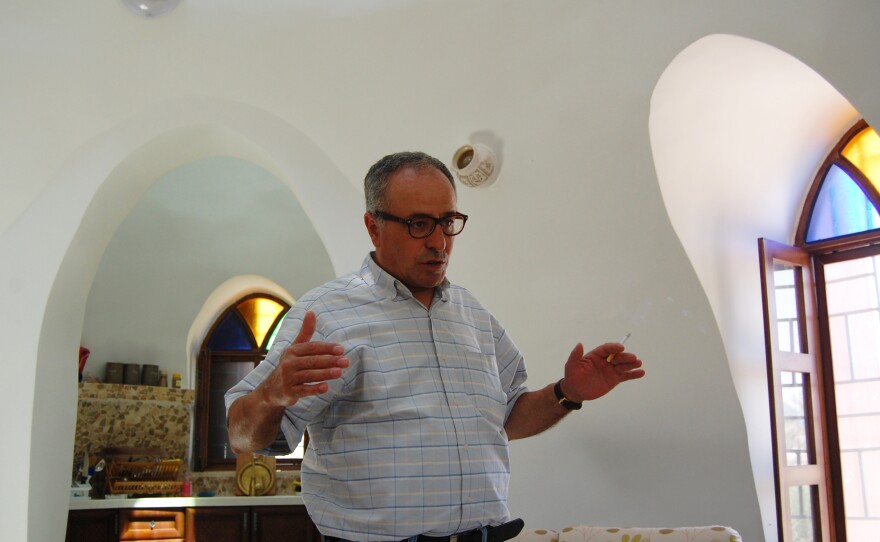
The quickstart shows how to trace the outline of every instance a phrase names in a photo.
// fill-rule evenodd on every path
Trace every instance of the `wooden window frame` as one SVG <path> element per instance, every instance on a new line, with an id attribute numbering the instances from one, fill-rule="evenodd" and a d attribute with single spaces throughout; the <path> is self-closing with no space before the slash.
<path id="1" fill-rule="evenodd" d="M 265 298 L 270 299 L 282 305 L 283 309 L 269 330 L 276 328 L 289 310 L 290 305 L 282 299 L 267 293 L 253 293 L 237 299 L 218 315 L 202 342 L 197 360 L 196 375 L 196 393 L 193 438 L 193 470 L 198 471 L 226 471 L 235 470 L 235 457 L 225 459 L 209 458 L 208 449 L 209 415 L 211 407 L 211 371 L 214 364 L 228 362 L 253 362 L 254 368 L 264 359 L 268 351 L 266 346 L 272 335 L 271 330 L 266 336 L 261 345 L 257 345 L 253 336 L 249 336 L 251 350 L 210 350 L 208 346 L 217 328 L 230 312 L 235 311 L 237 306 L 243 302 L 255 298 Z M 301 463 L 301 459 L 281 459 L 279 456 L 276 460 L 276 468 L 283 470 L 299 470 Z"/>
<path id="2" fill-rule="evenodd" d="M 817 480 L 820 522 L 815 533 L 821 541 L 842 542 L 847 540 L 839 433 L 838 429 L 834 374 L 824 265 L 880 254 L 880 231 L 874 230 L 807 243 L 806 238 L 817 197 L 831 167 L 836 164 L 851 177 L 875 206 L 880 210 L 880 194 L 870 180 L 841 153 L 852 139 L 869 125 L 861 119 L 842 136 L 818 170 L 808 192 L 795 233 L 795 246 L 789 246 L 763 239 L 759 241 L 770 408 L 774 460 L 778 534 L 781 542 L 791 541 L 790 525 L 791 517 L 786 488 L 805 479 L 785 462 L 784 429 L 780 427 L 784 419 L 778 399 L 781 392 L 780 372 L 789 365 L 781 363 L 776 329 L 772 277 L 773 261 L 783 261 L 801 267 L 804 283 L 800 284 L 804 295 L 802 310 L 805 318 L 803 330 L 811 363 L 815 370 L 811 383 L 816 400 L 807 416 L 807 423 L 814 428 L 817 467 L 813 469 L 810 481 Z"/>
<path id="3" fill-rule="evenodd" d="M 823 540 L 830 540 L 831 527 L 834 523 L 831 489 L 828 482 L 831 450 L 827 447 L 827 402 L 825 392 L 827 388 L 821 353 L 821 343 L 812 258 L 807 251 L 760 238 L 761 278 L 764 313 L 767 364 L 775 479 L 778 531 L 781 542 L 793 540 L 791 531 L 792 519 L 789 489 L 797 487 L 815 487 L 813 507 L 813 532 Z M 809 465 L 787 465 L 782 375 L 787 372 L 804 374 L 810 399 L 805 404 L 805 426 L 812 457 Z M 798 352 L 781 351 L 776 322 L 776 307 L 773 271 L 775 262 L 782 262 L 800 271 L 795 274 L 795 290 L 800 294 L 797 298 L 800 347 Z"/>

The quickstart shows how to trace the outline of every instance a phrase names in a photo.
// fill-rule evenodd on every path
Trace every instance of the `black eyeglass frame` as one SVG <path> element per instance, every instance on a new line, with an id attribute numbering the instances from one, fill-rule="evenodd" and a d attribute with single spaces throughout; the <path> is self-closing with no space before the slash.
<path id="1" fill-rule="evenodd" d="M 463 231 L 469 216 L 459 212 L 453 213 L 437 218 L 427 215 L 418 214 L 408 218 L 402 218 L 383 211 L 374 211 L 370 214 L 381 219 L 391 220 L 406 225 L 409 235 L 415 239 L 423 239 L 432 235 L 438 225 L 440 225 L 444 220 L 453 219 L 462 219 L 462 229 L 455 233 L 448 233 L 441 227 L 443 234 L 447 236 L 455 236 L 459 234 Z M 412 224 L 419 220 L 431 221 L 432 225 L 430 229 L 425 235 L 419 236 L 414 235 L 412 229 Z"/>

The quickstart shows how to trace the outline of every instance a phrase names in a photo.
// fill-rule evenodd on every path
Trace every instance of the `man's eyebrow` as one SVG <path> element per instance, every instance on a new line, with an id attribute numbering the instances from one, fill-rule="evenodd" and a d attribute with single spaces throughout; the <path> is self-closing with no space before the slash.
<path id="1" fill-rule="evenodd" d="M 445 218 L 462 214 L 458 211 L 449 211 L 442 214 L 437 218 Z M 409 216 L 409 218 L 423 217 L 426 218 L 436 218 L 432 215 L 424 213 L 414 213 Z"/>

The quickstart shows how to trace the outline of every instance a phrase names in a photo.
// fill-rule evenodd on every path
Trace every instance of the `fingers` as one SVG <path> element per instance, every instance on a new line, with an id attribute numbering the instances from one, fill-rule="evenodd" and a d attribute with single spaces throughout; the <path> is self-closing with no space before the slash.
<path id="1" fill-rule="evenodd" d="M 325 382 L 319 382 L 314 384 L 305 384 L 288 388 L 288 393 L 301 398 L 313 395 L 319 395 L 325 393 L 329 390 L 329 384 Z"/>
<path id="2" fill-rule="evenodd" d="M 323 355 L 338 356 L 344 352 L 343 346 L 337 343 L 315 342 L 310 341 L 316 329 L 316 316 L 314 312 L 310 310 L 305 313 L 301 327 L 296 337 L 282 356 L 287 356 L 289 351 L 292 355 L 299 356 L 319 356 Z"/>
<path id="3" fill-rule="evenodd" d="M 302 325 L 296 338 L 294 339 L 293 344 L 305 343 L 311 340 L 311 338 L 316 328 L 316 314 L 309 309 L 304 316 Z"/>
<path id="4" fill-rule="evenodd" d="M 340 358 L 339 360 L 333 359 L 312 368 L 305 367 L 305 364 L 295 364 L 299 360 L 294 360 L 281 367 L 283 379 L 283 385 L 286 391 L 301 385 L 320 383 L 340 378 L 344 368 L 348 366 L 348 362 L 347 358 Z"/>
<path id="5" fill-rule="evenodd" d="M 616 365 L 615 367 L 618 371 L 618 378 L 620 382 L 638 379 L 644 377 L 646 373 L 644 370 L 634 367 L 630 368 L 626 368 L 621 365 Z M 642 365 L 639 361 L 638 366 Z"/>
<path id="6" fill-rule="evenodd" d="M 621 370 L 618 372 L 625 372 L 640 368 L 643 362 L 633 353 L 625 351 L 625 346 L 621 343 L 605 343 L 582 355 L 582 359 L 586 360 L 591 359 L 597 362 L 600 360 Z M 579 348 L 582 353 L 582 347 L 579 343 L 570 357 L 570 362 Z"/>
<path id="7" fill-rule="evenodd" d="M 329 389 L 329 381 L 341 378 L 343 374 L 343 370 L 349 366 L 349 359 L 340 355 L 311 355 L 301 356 L 292 351 L 300 345 L 293 345 L 284 352 L 278 366 L 263 384 L 268 395 L 272 398 L 270 402 L 280 406 L 290 406 L 300 399 L 304 397 L 326 393 Z M 322 342 L 316 345 L 332 348 L 339 346 Z"/>
<path id="8" fill-rule="evenodd" d="M 278 362 L 278 366 L 267 381 L 267 387 L 276 402 L 280 402 L 287 406 L 294 404 L 299 398 L 326 393 L 329 389 L 328 381 L 340 378 L 350 363 L 348 358 L 343 356 L 344 348 L 342 344 L 317 341 L 312 341 L 317 325 L 315 312 L 307 311 L 304 316 L 301 327 L 294 340 L 282 353 Z"/>
<path id="9" fill-rule="evenodd" d="M 607 343 L 602 346 L 606 351 L 613 350 L 612 352 L 608 354 L 605 358 L 606 362 L 611 363 L 615 362 L 617 355 L 625 351 L 625 346 L 621 343 Z"/>
<path id="10" fill-rule="evenodd" d="M 616 366 L 628 366 L 637 364 L 637 366 L 641 366 L 641 362 L 635 354 L 628 352 L 623 351 L 616 354 L 614 354 L 610 361 L 606 357 L 606 362 Z"/>
<path id="11" fill-rule="evenodd" d="M 568 363 L 574 363 L 584 357 L 584 348 L 582 343 L 577 343 L 569 356 Z"/>
<path id="12" fill-rule="evenodd" d="M 622 343 L 605 343 L 584 354 L 583 357 L 587 358 L 595 356 L 609 362 L 613 361 L 619 355 L 624 352 L 625 348 Z"/>

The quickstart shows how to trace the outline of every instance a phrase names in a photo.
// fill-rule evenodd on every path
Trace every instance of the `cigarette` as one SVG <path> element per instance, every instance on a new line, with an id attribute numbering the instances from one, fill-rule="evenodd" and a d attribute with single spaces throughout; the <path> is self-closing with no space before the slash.
<path id="1" fill-rule="evenodd" d="M 621 344 L 625 344 L 628 339 L 631 335 L 631 333 L 626 333 L 623 338 L 618 342 Z M 616 353 L 614 353 L 607 355 L 606 360 L 608 363 L 612 362 L 615 357 Z"/>

